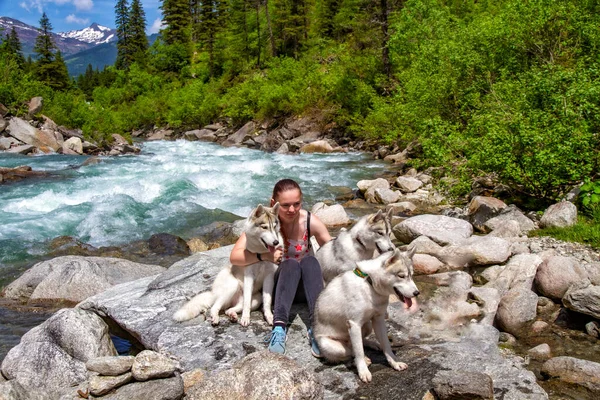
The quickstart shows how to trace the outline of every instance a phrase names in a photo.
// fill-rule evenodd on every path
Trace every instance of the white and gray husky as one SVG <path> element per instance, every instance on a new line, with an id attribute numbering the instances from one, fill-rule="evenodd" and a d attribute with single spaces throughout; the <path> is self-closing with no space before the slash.
<path id="1" fill-rule="evenodd" d="M 357 261 L 368 260 L 379 254 L 392 250 L 395 248 L 390 238 L 391 232 L 391 217 L 392 209 L 386 214 L 380 210 L 376 213 L 364 216 L 358 220 L 350 230 L 342 230 L 337 237 L 323 245 L 315 254 L 320 264 L 322 271 L 325 283 L 329 283 L 334 277 L 348 270 L 352 270 Z"/>
<path id="2" fill-rule="evenodd" d="M 246 326 L 250 324 L 250 310 L 257 310 L 262 301 L 264 318 L 269 324 L 273 324 L 273 315 L 271 310 L 274 281 L 274 275 L 277 268 L 276 264 L 267 261 L 263 261 L 243 267 L 231 265 L 221 270 L 217 275 L 210 290 L 196 295 L 173 315 L 173 320 L 180 321 L 189 320 L 210 309 L 211 321 L 213 325 L 219 324 L 219 312 L 225 308 L 225 314 L 233 320 L 237 320 L 237 313 L 242 311 L 242 316 L 239 321 L 241 325 Z M 278 216 L 279 202 L 272 207 L 265 207 L 259 204 L 252 212 L 247 219 L 244 231 L 246 235 L 246 249 L 254 253 L 274 252 L 276 248 L 283 245 Z"/>
<path id="3" fill-rule="evenodd" d="M 382 350 L 389 364 L 395 369 L 400 371 L 406 369 L 407 365 L 399 361 L 393 352 L 388 338 L 385 317 L 390 295 L 395 294 L 409 309 L 412 304 L 412 298 L 420 294 L 412 278 L 413 270 L 411 259 L 412 254 L 408 254 L 396 249 L 371 260 L 357 262 L 354 270 L 345 272 L 332 280 L 319 295 L 316 303 L 314 315 L 314 335 L 322 355 L 330 362 L 339 362 L 354 358 L 360 379 L 366 382 L 371 382 L 371 374 L 368 368 L 369 359 L 365 357 L 363 342 L 371 347 Z M 378 343 L 363 340 L 374 330 Z"/>

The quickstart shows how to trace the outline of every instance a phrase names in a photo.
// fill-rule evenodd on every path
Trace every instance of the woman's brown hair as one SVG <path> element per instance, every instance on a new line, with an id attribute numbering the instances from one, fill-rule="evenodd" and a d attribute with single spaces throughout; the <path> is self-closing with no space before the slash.
<path id="1" fill-rule="evenodd" d="M 302 195 L 302 191 L 298 183 L 291 179 L 287 179 L 287 178 L 281 180 L 276 183 L 273 189 L 272 198 L 275 202 L 276 197 L 281 193 L 289 190 L 293 190 L 295 189 L 299 190 L 301 197 Z"/>

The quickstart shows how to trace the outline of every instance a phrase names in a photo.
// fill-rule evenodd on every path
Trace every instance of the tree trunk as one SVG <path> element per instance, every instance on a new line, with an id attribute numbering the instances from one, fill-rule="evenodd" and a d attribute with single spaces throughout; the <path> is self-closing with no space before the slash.
<path id="1" fill-rule="evenodd" d="M 265 11 L 269 34 L 269 38 L 271 50 L 271 54 L 274 58 L 277 54 L 276 53 L 276 49 L 274 36 L 273 34 L 271 21 L 270 17 L 268 0 L 265 0 Z"/>
<path id="2" fill-rule="evenodd" d="M 389 50 L 388 46 L 389 38 L 389 32 L 388 19 L 389 15 L 388 0 L 380 0 L 381 14 L 382 43 L 382 60 L 384 72 L 389 80 L 391 76 L 391 65 L 389 55 Z"/>

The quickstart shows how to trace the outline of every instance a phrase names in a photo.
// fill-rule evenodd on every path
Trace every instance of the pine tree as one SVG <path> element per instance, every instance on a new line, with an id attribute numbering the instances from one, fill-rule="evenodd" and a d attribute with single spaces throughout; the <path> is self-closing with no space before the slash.
<path id="1" fill-rule="evenodd" d="M 6 45 L 9 55 L 15 59 L 21 68 L 25 65 L 25 60 L 22 54 L 22 47 L 16 31 L 13 25 L 10 33 L 6 37 Z"/>
<path id="2" fill-rule="evenodd" d="M 191 29 L 192 17 L 191 13 L 190 0 L 162 0 L 162 6 L 160 7 L 163 13 L 163 21 L 166 26 L 161 32 L 164 40 L 167 45 L 178 44 L 189 45 L 191 41 Z"/>
<path id="3" fill-rule="evenodd" d="M 130 35 L 129 42 L 127 47 L 130 49 L 132 61 L 137 62 L 141 64 L 145 64 L 146 54 L 148 47 L 148 42 L 145 30 L 146 26 L 146 18 L 144 10 L 141 4 L 140 0 L 132 0 L 132 1 L 129 13 L 129 29 Z"/>
<path id="4" fill-rule="evenodd" d="M 68 88 L 70 82 L 67 68 L 60 52 L 54 42 L 51 36 L 52 26 L 45 12 L 44 12 L 40 20 L 39 34 L 36 39 L 34 50 L 38 57 L 34 65 L 34 70 L 37 78 L 41 81 L 56 89 L 64 89 Z"/>
<path id="5" fill-rule="evenodd" d="M 130 21 L 130 17 L 128 5 L 128 0 L 117 0 L 115 7 L 115 22 L 117 34 L 117 57 L 115 63 L 116 68 L 121 69 L 127 69 L 131 63 L 131 58 L 129 50 L 130 28 L 129 30 Z"/>

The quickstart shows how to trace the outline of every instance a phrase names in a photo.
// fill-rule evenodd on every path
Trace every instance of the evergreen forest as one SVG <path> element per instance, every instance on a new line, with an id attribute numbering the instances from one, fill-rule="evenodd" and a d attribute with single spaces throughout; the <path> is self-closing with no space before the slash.
<path id="1" fill-rule="evenodd" d="M 472 177 L 492 174 L 500 181 L 531 198 L 556 200 L 577 182 L 598 179 L 600 115 L 600 2 L 593 0 L 439 0 L 161 0 L 164 26 L 157 41 L 149 46 L 144 32 L 145 14 L 139 0 L 117 0 L 115 7 L 118 55 L 116 65 L 100 71 L 89 68 L 83 76 L 69 79 L 60 53 L 47 37 L 53 27 L 45 14 L 41 21 L 35 61 L 22 59 L 16 34 L 3 32 L 0 47 L 0 101 L 15 115 L 25 115 L 27 101 L 33 96 L 44 96 L 44 113 L 60 125 L 82 129 L 86 137 L 101 142 L 117 132 L 126 135 L 135 130 L 166 126 L 177 129 L 195 129 L 220 120 L 237 127 L 248 121 L 276 120 L 292 116 L 313 116 L 345 136 L 378 145 L 416 148 L 411 162 L 416 168 L 437 167 L 456 179 L 451 187 L 458 195 L 469 191 Z"/>

